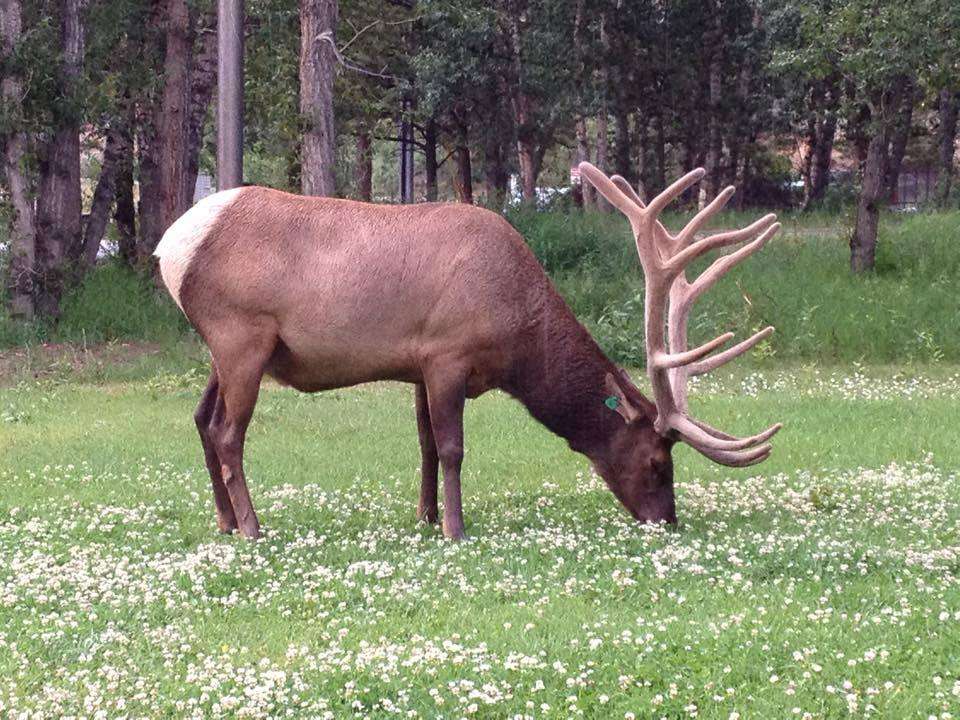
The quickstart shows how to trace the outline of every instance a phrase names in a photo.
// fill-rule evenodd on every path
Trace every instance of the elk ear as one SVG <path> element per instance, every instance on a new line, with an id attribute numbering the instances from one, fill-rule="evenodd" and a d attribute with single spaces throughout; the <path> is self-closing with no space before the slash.
<path id="1" fill-rule="evenodd" d="M 612 373 L 607 373 L 605 380 L 605 387 L 609 395 L 604 402 L 607 407 L 621 415 L 626 422 L 631 423 L 643 414 L 627 399 L 626 393 L 622 389 L 619 383 Z"/>

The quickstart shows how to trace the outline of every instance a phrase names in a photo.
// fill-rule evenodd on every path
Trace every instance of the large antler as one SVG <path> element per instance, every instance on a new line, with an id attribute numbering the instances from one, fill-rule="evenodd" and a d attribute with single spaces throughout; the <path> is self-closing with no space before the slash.
<path id="1" fill-rule="evenodd" d="M 645 277 L 645 335 L 648 373 L 658 414 L 655 424 L 656 432 L 682 440 L 710 459 L 725 465 L 739 467 L 761 462 L 769 456 L 772 447 L 766 442 L 782 427 L 779 423 L 752 437 L 736 438 L 687 415 L 687 381 L 689 376 L 709 372 L 747 351 L 774 331 L 768 327 L 727 350 L 710 355 L 733 337 L 733 333 L 726 333 L 694 349 L 687 348 L 687 321 L 694 302 L 734 266 L 764 246 L 780 227 L 772 213 L 740 230 L 722 232 L 699 239 L 694 236 L 707 220 L 722 209 L 735 191 L 733 187 L 726 188 L 677 234 L 670 234 L 659 220 L 659 215 L 667 205 L 704 176 L 704 169 L 696 169 L 679 179 L 646 205 L 627 182 L 619 176 L 609 178 L 590 163 L 580 163 L 580 173 L 630 219 Z M 734 252 L 717 259 L 693 282 L 687 282 L 685 267 L 708 251 L 744 242 L 756 238 Z"/>

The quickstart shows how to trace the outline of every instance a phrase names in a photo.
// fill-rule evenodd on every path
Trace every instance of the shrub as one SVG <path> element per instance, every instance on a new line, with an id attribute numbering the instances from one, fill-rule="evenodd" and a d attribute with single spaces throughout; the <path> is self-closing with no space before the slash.
<path id="1" fill-rule="evenodd" d="M 62 304 L 62 316 L 54 334 L 56 340 L 102 342 L 118 339 L 164 340 L 182 335 L 188 326 L 179 310 L 166 293 L 158 291 L 152 280 L 118 263 L 111 262 L 99 266 L 89 273 L 81 284 L 66 295 Z"/>

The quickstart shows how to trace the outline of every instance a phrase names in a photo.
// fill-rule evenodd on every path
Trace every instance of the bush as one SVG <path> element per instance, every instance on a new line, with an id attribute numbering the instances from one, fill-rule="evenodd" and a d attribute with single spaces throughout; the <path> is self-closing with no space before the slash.
<path id="1" fill-rule="evenodd" d="M 136 339 L 158 341 L 181 336 L 187 328 L 187 323 L 177 307 L 165 292 L 160 292 L 150 279 L 118 263 L 110 262 L 97 267 L 87 275 L 82 284 L 67 294 L 62 303 L 62 315 L 53 339 L 69 341 L 104 342 L 119 339 Z"/>

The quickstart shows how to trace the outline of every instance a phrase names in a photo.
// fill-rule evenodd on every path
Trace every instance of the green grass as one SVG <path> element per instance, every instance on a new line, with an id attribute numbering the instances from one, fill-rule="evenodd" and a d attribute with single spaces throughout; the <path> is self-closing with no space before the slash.
<path id="1" fill-rule="evenodd" d="M 179 310 L 163 289 L 158 289 L 153 280 L 118 263 L 106 262 L 88 274 L 80 285 L 67 292 L 62 302 L 60 320 L 55 324 L 49 321 L 15 322 L 5 315 L 0 316 L 0 348 L 32 345 L 45 342 L 91 344 L 123 340 L 136 340 L 170 344 L 183 337 L 188 330 L 188 325 Z"/>
<path id="2" fill-rule="evenodd" d="M 246 465 L 266 536 L 257 543 L 216 535 L 210 493 L 191 416 L 203 380 L 190 355 L 171 371 L 155 359 L 137 361 L 136 380 L 80 382 L 62 375 L 0 391 L 0 714 L 160 717 L 288 716 L 533 717 L 702 717 L 920 717 L 960 712 L 960 494 L 956 401 L 960 372 L 954 365 L 828 370 L 802 366 L 785 373 L 744 370 L 702 383 L 694 392 L 697 413 L 722 428 L 743 433 L 782 418 L 787 424 L 768 463 L 745 471 L 719 468 L 682 446 L 675 450 L 680 529 L 642 528 L 631 521 L 578 457 L 504 396 L 492 392 L 467 406 L 464 492 L 469 541 L 454 545 L 414 520 L 419 459 L 410 387 L 384 384 L 308 397 L 267 385 L 250 431 Z"/>

